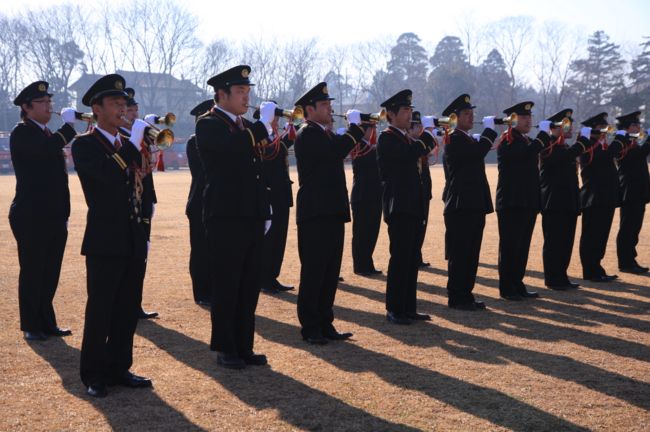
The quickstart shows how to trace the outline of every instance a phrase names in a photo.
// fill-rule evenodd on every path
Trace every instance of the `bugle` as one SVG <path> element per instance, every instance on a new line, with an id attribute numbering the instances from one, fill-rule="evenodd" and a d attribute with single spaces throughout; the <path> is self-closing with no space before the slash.
<path id="1" fill-rule="evenodd" d="M 387 113 L 386 109 L 382 108 L 382 110 L 376 113 L 361 113 L 360 116 L 361 121 L 366 122 L 375 122 L 373 123 L 385 122 L 387 119 Z M 347 114 L 337 114 L 333 112 L 332 113 L 333 116 L 343 118 L 347 120 Z"/>
<path id="2" fill-rule="evenodd" d="M 297 106 L 292 110 L 277 108 L 275 110 L 275 116 L 279 117 L 283 117 L 290 121 L 300 121 L 304 120 L 304 112 L 302 107 Z M 259 107 L 253 106 L 248 105 L 247 107 L 258 111 Z"/>
<path id="3" fill-rule="evenodd" d="M 176 117 L 174 113 L 169 112 L 163 116 L 155 116 L 155 121 L 153 123 L 167 126 L 168 128 L 173 127 L 176 121 Z"/>
<path id="4" fill-rule="evenodd" d="M 145 136 L 155 143 L 157 148 L 162 151 L 170 148 L 174 142 L 174 134 L 172 130 L 167 128 L 165 129 L 160 129 L 152 125 L 145 128 Z M 133 122 L 129 121 L 126 117 L 122 117 L 122 120 L 130 126 L 131 126 Z"/>
<path id="5" fill-rule="evenodd" d="M 647 136 L 646 132 L 644 131 L 640 131 L 640 132 L 632 134 L 628 134 L 629 137 L 638 141 L 643 141 Z"/>
<path id="6" fill-rule="evenodd" d="M 75 111 L 75 116 L 77 120 L 80 120 L 85 121 L 91 123 L 95 121 L 93 113 L 84 113 Z M 53 111 L 53 113 L 58 115 L 61 116 L 61 112 L 59 111 L 57 112 Z"/>
<path id="7" fill-rule="evenodd" d="M 448 117 L 434 118 L 434 125 L 439 128 L 447 130 L 451 133 L 456 129 L 457 125 L 457 121 L 458 119 L 456 114 L 452 112 Z"/>

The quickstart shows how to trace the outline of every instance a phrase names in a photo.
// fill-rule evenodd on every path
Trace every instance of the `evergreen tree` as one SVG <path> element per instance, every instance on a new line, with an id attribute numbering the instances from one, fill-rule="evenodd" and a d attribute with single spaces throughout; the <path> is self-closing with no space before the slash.
<path id="1" fill-rule="evenodd" d="M 434 112 L 439 114 L 451 101 L 461 94 L 466 93 L 472 94 L 475 90 L 474 80 L 473 78 L 474 72 L 472 67 L 467 60 L 462 41 L 458 37 L 448 36 L 442 39 L 437 45 L 434 54 L 429 60 L 432 70 L 428 78 L 428 84 L 429 94 L 431 98 L 428 102 L 427 107 L 431 107 Z"/>
<path id="2" fill-rule="evenodd" d="M 473 98 L 477 107 L 477 114 L 488 115 L 497 115 L 508 105 L 510 96 L 510 78 L 504 60 L 498 50 L 493 49 L 488 55 L 478 68 L 477 75 L 479 79 L 476 82 L 476 94 Z"/>

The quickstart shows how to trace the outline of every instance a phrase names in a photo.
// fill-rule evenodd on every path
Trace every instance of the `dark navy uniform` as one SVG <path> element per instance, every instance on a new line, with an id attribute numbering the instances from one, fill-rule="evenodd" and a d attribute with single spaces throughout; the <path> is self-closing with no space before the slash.
<path id="1" fill-rule="evenodd" d="M 353 158 L 352 162 L 353 174 L 353 183 L 350 198 L 353 222 L 352 231 L 352 252 L 354 272 L 363 275 L 371 275 L 377 273 L 372 256 L 376 245 L 381 222 L 382 206 L 382 196 L 377 159 L 376 146 L 372 146 L 364 141 L 361 148 L 362 154 Z"/>
<path id="2" fill-rule="evenodd" d="M 622 145 L 619 139 L 615 139 L 608 146 L 604 138 L 592 137 L 588 146 L 589 151 L 580 156 L 580 161 L 582 185 L 580 192 L 580 201 L 582 213 L 582 228 L 580 242 L 580 257 L 583 269 L 583 279 L 602 281 L 612 280 L 615 276 L 608 276 L 600 263 L 605 253 L 615 209 L 619 205 L 618 176 L 615 160 L 620 154 Z M 594 127 L 607 125 L 607 113 L 602 113 L 583 122 L 583 126 Z"/>
<path id="3" fill-rule="evenodd" d="M 484 304 L 476 301 L 472 293 L 476 277 L 486 215 L 494 212 L 489 184 L 486 176 L 484 158 L 490 150 L 497 135 L 496 131 L 486 128 L 478 142 L 466 132 L 457 129 L 450 136 L 449 143 L 445 146 L 443 160 L 446 182 L 443 193 L 445 228 L 445 247 L 448 264 L 448 305 L 452 307 L 471 310 L 484 308 Z M 449 106 L 442 115 L 448 115 L 452 112 L 473 108 L 467 95 L 464 95 Z"/>
<path id="4" fill-rule="evenodd" d="M 271 156 L 272 149 L 267 149 L 268 156 L 264 161 L 263 167 L 272 210 L 272 225 L 265 237 L 263 265 L 262 272 L 262 287 L 273 290 L 280 285 L 277 279 L 280 274 L 285 251 L 290 209 L 293 205 L 292 182 L 289 175 L 288 149 L 293 146 L 294 141 L 285 136 L 276 144 L 279 145 L 277 154 Z"/>
<path id="5" fill-rule="evenodd" d="M 229 115 L 215 106 L 211 111 L 200 117 L 196 125 L 196 138 L 201 159 L 205 168 L 206 186 L 204 191 L 203 220 L 206 227 L 214 278 L 211 302 L 212 333 L 210 349 L 226 356 L 237 356 L 244 359 L 253 355 L 255 312 L 260 290 L 260 276 L 263 246 L 264 222 L 270 218 L 270 211 L 259 148 L 266 143 L 268 136 L 266 126 L 260 122 L 253 123 L 239 116 L 234 122 Z M 248 66 L 238 66 L 212 78 L 207 82 L 216 89 L 230 85 L 243 84 L 248 85 Z M 236 81 L 229 76 L 241 72 L 240 79 Z"/>
<path id="6" fill-rule="evenodd" d="M 576 158 L 586 150 L 585 144 L 579 140 L 571 146 L 565 145 L 563 137 L 558 138 L 550 136 L 543 131 L 537 136 L 545 143 L 545 148 L 540 154 L 540 177 L 541 199 L 542 225 L 544 237 L 543 257 L 545 284 L 550 287 L 561 289 L 573 286 L 568 278 L 567 271 L 570 262 L 575 236 L 577 218 L 580 213 L 578 175 Z M 555 123 L 560 122 L 565 118 L 570 118 L 572 110 L 563 110 L 547 119 Z"/>
<path id="7" fill-rule="evenodd" d="M 189 222 L 190 238 L 190 247 L 189 270 L 191 276 L 194 301 L 201 304 L 209 304 L 212 293 L 212 282 L 210 258 L 206 233 L 202 218 L 203 206 L 203 194 L 206 182 L 204 168 L 201 161 L 195 135 L 192 135 L 187 142 L 186 151 L 188 163 L 191 175 L 191 183 L 185 212 Z M 198 117 L 213 108 L 214 100 L 210 99 L 196 106 L 189 114 Z"/>
<path id="8" fill-rule="evenodd" d="M 643 223 L 646 205 L 650 200 L 650 179 L 647 159 L 650 152 L 650 139 L 646 139 L 645 143 L 641 146 L 637 141 L 632 139 L 627 135 L 622 141 L 625 146 L 618 161 L 619 196 L 620 202 L 620 224 L 617 239 L 617 253 L 619 270 L 638 274 L 648 272 L 648 268 L 640 266 L 636 261 L 637 253 L 636 248 Z M 617 118 L 620 129 L 626 129 L 633 123 L 639 124 L 639 111 Z"/>
<path id="9" fill-rule="evenodd" d="M 296 219 L 298 231 L 298 246 L 301 265 L 298 301 L 298 317 L 302 328 L 301 333 L 304 339 L 321 342 L 323 337 L 338 334 L 333 325 L 334 316 L 333 308 L 337 287 L 344 241 L 344 224 L 350 221 L 350 209 L 343 162 L 345 158 L 364 134 L 363 128 L 352 124 L 344 135 L 336 135 L 320 125 L 309 120 L 298 132 L 294 146 L 299 180 L 299 189 L 297 194 Z M 295 102 L 299 106 L 312 105 L 321 100 L 330 100 L 325 83 L 320 83 Z"/>
<path id="10" fill-rule="evenodd" d="M 536 296 L 536 293 L 529 293 L 523 282 L 526 269 L 531 241 L 537 215 L 540 209 L 540 195 L 538 155 L 545 145 L 540 139 L 532 140 L 513 128 L 510 132 L 510 137 L 502 141 L 497 152 L 499 174 L 496 195 L 496 207 L 499 231 L 499 289 L 501 297 L 513 299 Z M 504 110 L 505 114 L 531 115 L 532 102 L 524 102 Z"/>
<path id="11" fill-rule="evenodd" d="M 52 303 L 57 288 L 67 237 L 67 222 L 70 212 L 70 202 L 67 173 L 63 148 L 77 134 L 72 126 L 65 124 L 57 131 L 53 133 L 25 117 L 12 131 L 10 137 L 10 151 L 16 179 L 16 191 L 9 212 L 9 222 L 17 243 L 20 268 L 18 286 L 20 317 L 20 327 L 23 332 L 53 334 L 57 331 L 57 323 Z M 31 99 L 48 95 L 46 82 L 38 82 L 29 86 L 14 103 L 18 104 L 27 103 L 26 94 Z"/>

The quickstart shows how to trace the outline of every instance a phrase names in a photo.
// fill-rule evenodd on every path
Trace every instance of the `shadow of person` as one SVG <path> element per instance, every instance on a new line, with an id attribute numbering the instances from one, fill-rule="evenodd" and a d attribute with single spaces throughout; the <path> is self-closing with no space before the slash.
<path id="1" fill-rule="evenodd" d="M 377 417 L 359 408 L 350 405 L 335 397 L 316 389 L 268 367 L 260 367 L 248 368 L 242 371 L 236 371 L 220 368 L 204 342 L 194 339 L 175 330 L 164 327 L 156 322 L 148 322 L 138 326 L 138 334 L 152 342 L 177 360 L 215 380 L 243 402 L 258 410 L 272 409 L 277 411 L 281 419 L 300 429 L 313 430 L 325 430 L 340 429 L 342 424 L 352 423 L 357 430 L 387 430 L 416 431 L 416 429 Z M 282 339 L 277 333 L 274 338 Z M 289 337 L 296 337 L 293 332 Z"/>
<path id="2" fill-rule="evenodd" d="M 100 399 L 87 396 L 79 375 L 79 367 L 80 351 L 59 338 L 51 338 L 45 342 L 30 342 L 29 346 L 41 357 L 50 364 L 61 378 L 62 384 L 66 391 L 75 397 L 91 403 L 104 417 L 113 430 L 165 430 L 201 431 L 205 430 L 192 422 L 184 415 L 165 402 L 151 389 L 129 389 L 118 387 L 109 387 L 109 397 Z"/>
<path id="3" fill-rule="evenodd" d="M 422 299 L 418 299 L 418 311 L 442 317 L 457 324 L 481 330 L 496 329 L 509 335 L 544 342 L 568 341 L 595 350 L 643 361 L 650 359 L 650 348 L 643 344 L 636 342 L 574 328 L 567 326 L 599 327 L 599 323 L 594 320 L 603 313 L 596 313 L 592 319 L 588 311 L 580 308 L 584 314 L 575 312 L 576 308 L 563 305 L 543 298 L 515 304 L 499 300 L 488 303 L 488 312 L 469 315 L 450 309 L 444 305 Z M 336 317 L 376 329 L 391 336 L 393 332 L 401 336 L 404 343 L 416 346 L 429 346 L 431 338 L 416 331 L 402 332 L 400 327 L 388 324 L 383 317 L 377 314 L 364 312 L 336 306 L 335 313 Z M 384 294 L 371 289 L 340 284 L 339 289 L 383 303 Z M 622 321 L 637 331 L 650 331 L 650 324 L 638 320 L 631 322 Z M 466 357 L 462 355 L 463 349 L 459 355 L 473 360 L 473 355 Z M 556 321 L 557 325 L 540 320 Z M 489 313 L 492 310 L 504 313 Z M 552 293 L 559 296 L 564 293 Z M 616 326 L 616 320 L 611 322 Z"/>
<path id="4" fill-rule="evenodd" d="M 560 418 L 496 390 L 471 383 L 443 374 L 416 366 L 384 354 L 365 349 L 353 343 L 340 343 L 337 349 L 325 349 L 307 344 L 298 338 L 299 331 L 297 327 L 264 317 L 258 317 L 258 331 L 264 337 L 275 342 L 303 350 L 330 363 L 334 366 L 352 373 L 371 372 L 386 382 L 406 390 L 421 392 L 429 397 L 454 407 L 464 412 L 491 422 L 497 425 L 516 431 L 528 431 L 532 429 L 557 430 L 587 430 L 580 426 Z"/>

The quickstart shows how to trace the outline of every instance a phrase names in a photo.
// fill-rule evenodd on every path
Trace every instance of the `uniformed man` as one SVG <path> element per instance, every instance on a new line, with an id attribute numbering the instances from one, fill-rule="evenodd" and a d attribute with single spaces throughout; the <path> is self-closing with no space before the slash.
<path id="1" fill-rule="evenodd" d="M 448 263 L 448 305 L 452 308 L 468 311 L 487 309 L 484 303 L 476 300 L 472 293 L 476 277 L 485 220 L 485 215 L 493 212 L 491 194 L 485 171 L 484 158 L 490 150 L 497 135 L 493 118 L 485 118 L 483 122 L 486 127 L 478 142 L 469 134 L 474 122 L 473 106 L 469 94 L 463 94 L 453 101 L 443 112 L 443 116 L 449 116 L 453 113 L 458 116 L 456 129 L 449 136 L 449 141 L 445 147 L 443 158 L 446 182 L 443 192 L 446 252 Z"/>
<path id="2" fill-rule="evenodd" d="M 615 160 L 620 154 L 622 147 L 622 141 L 616 137 L 609 146 L 606 135 L 598 132 L 607 127 L 607 113 L 603 112 L 592 117 L 582 122 L 581 136 L 589 138 L 589 151 L 580 156 L 582 186 L 580 192 L 580 196 L 582 215 L 582 226 L 580 242 L 580 257 L 583 269 L 583 278 L 595 282 L 608 282 L 616 279 L 618 275 L 608 275 L 600 264 L 604 256 L 615 210 L 618 205 L 619 194 L 618 187 L 618 177 Z"/>
<path id="3" fill-rule="evenodd" d="M 373 259 L 373 255 L 377 241 L 381 222 L 382 207 L 381 200 L 381 185 L 377 163 L 376 144 L 371 142 L 372 136 L 377 131 L 370 131 L 368 139 L 364 136 L 351 153 L 353 173 L 353 183 L 350 198 L 352 214 L 352 246 L 353 270 L 355 274 L 368 277 L 381 274 L 380 270 L 376 269 Z M 363 125 L 368 136 L 368 128 L 376 129 L 376 125 Z"/>
<path id="4" fill-rule="evenodd" d="M 424 196 L 424 221 L 418 242 L 418 250 L 416 260 L 418 267 L 423 268 L 431 266 L 429 262 L 424 262 L 422 255 L 422 249 L 426 234 L 428 223 L 430 204 L 432 197 L 432 184 L 430 170 L 429 159 L 430 155 L 421 156 L 420 165 L 421 163 L 421 174 L 422 188 Z M 421 113 L 418 111 L 414 111 L 409 132 L 410 137 L 415 139 L 419 138 L 423 131 L 423 128 L 421 120 Z"/>
<path id="5" fill-rule="evenodd" d="M 341 340 L 350 338 L 352 333 L 339 333 L 333 325 L 334 316 L 333 307 L 338 281 L 344 241 L 344 224 L 350 221 L 350 213 L 343 161 L 350 151 L 365 134 L 360 125 L 360 111 L 348 110 L 347 117 L 350 126 L 344 135 L 336 135 L 331 131 L 332 115 L 331 99 L 325 82 L 321 82 L 307 92 L 294 103 L 304 109 L 306 123 L 298 132 L 295 145 L 295 152 L 299 181 L 296 217 L 298 233 L 298 247 L 301 264 L 298 304 L 298 317 L 302 328 L 301 333 L 304 340 L 312 344 L 325 344 L 330 340 Z"/>
<path id="6" fill-rule="evenodd" d="M 284 285 L 278 281 L 284 257 L 287 235 L 290 209 L 293 205 L 292 182 L 289 175 L 289 168 L 288 149 L 293 146 L 295 139 L 295 130 L 292 125 L 287 124 L 287 128 L 283 133 L 279 129 L 280 109 L 278 109 L 271 124 L 273 133 L 269 139 L 269 145 L 265 148 L 263 158 L 263 169 L 272 210 L 271 227 L 264 238 L 264 250 L 262 264 L 262 291 L 272 294 L 292 290 L 293 286 Z M 259 119 L 260 113 L 257 109 L 254 114 L 254 119 Z"/>
<path id="7" fill-rule="evenodd" d="M 151 224 L 155 211 L 155 206 L 157 202 L 152 172 L 153 166 L 151 163 L 151 157 L 147 145 L 140 151 L 145 153 L 146 165 L 141 168 L 147 172 L 142 180 L 143 184 L 142 201 L 142 216 L 148 240 L 147 257 L 150 243 Z M 125 91 L 128 96 L 126 117 L 129 123 L 133 123 L 139 116 L 139 107 L 135 97 L 135 89 L 126 87 Z M 158 312 L 146 312 L 142 307 L 141 302 L 146 271 L 146 264 L 147 260 L 145 258 L 145 263 L 139 284 L 138 291 L 140 301 L 140 305 L 138 315 L 138 319 L 148 319 L 158 317 Z M 124 136 L 127 140 L 130 136 L 130 126 Z"/>
<path id="8" fill-rule="evenodd" d="M 26 340 L 45 340 L 49 335 L 66 336 L 71 334 L 71 330 L 58 327 L 52 302 L 57 288 L 67 237 L 67 224 L 70 211 L 70 201 L 67 172 L 63 148 L 77 135 L 73 126 L 76 112 L 71 108 L 64 109 L 61 113 L 64 123 L 59 130 L 52 132 L 46 127 L 52 116 L 52 95 L 48 91 L 49 84 L 44 81 L 37 81 L 24 88 L 14 100 L 14 105 L 20 107 L 21 122 L 16 125 L 10 134 L 10 151 L 16 179 L 16 192 L 9 211 L 9 222 L 17 243 L 20 268 L 18 287 L 20 326 Z"/>
<path id="9" fill-rule="evenodd" d="M 241 117 L 247 112 L 251 85 L 249 78 L 251 68 L 246 65 L 240 65 L 218 74 L 209 79 L 207 83 L 214 88 L 216 105 L 196 122 L 196 140 L 206 176 L 206 186 L 204 191 L 203 220 L 206 227 L 214 277 L 211 301 L 212 331 L 210 349 L 217 352 L 217 364 L 227 368 L 240 369 L 250 365 L 267 365 L 266 355 L 254 353 L 253 348 L 256 308 L 260 290 L 260 276 L 264 233 L 270 226 L 270 211 L 263 171 L 261 156 L 261 149 L 267 142 L 276 105 L 270 102 L 262 103 L 260 121 L 253 123 Z"/>
<path id="10" fill-rule="evenodd" d="M 545 144 L 539 139 L 532 140 L 526 134 L 531 130 L 533 102 L 528 101 L 519 103 L 502 111 L 507 116 L 515 114 L 519 117 L 515 127 L 509 127 L 502 140 L 497 151 L 498 167 L 499 174 L 496 195 L 496 205 L 499 233 L 499 256 L 498 260 L 500 296 L 506 300 L 515 301 L 538 297 L 538 293 L 527 290 L 523 282 L 527 264 L 531 240 L 537 216 L 540 209 L 540 195 L 538 157 Z"/>
<path id="11" fill-rule="evenodd" d="M 544 274 L 545 284 L 548 288 L 556 290 L 565 290 L 579 287 L 579 285 L 570 281 L 567 274 L 574 243 L 577 219 L 580 212 L 579 197 L 579 189 L 576 158 L 587 150 L 585 144 L 578 139 L 571 147 L 565 142 L 572 137 L 572 109 L 563 109 L 539 124 L 540 132 L 538 136 L 544 143 L 545 148 L 540 154 L 540 177 L 542 224 L 544 238 L 543 253 Z M 570 125 L 565 129 L 561 124 L 568 119 Z"/>
<path id="12" fill-rule="evenodd" d="M 87 223 L 82 245 L 82 254 L 86 256 L 88 298 L 86 308 L 83 340 L 81 348 L 81 379 L 86 386 L 88 395 L 95 397 L 107 396 L 107 385 L 120 385 L 128 387 L 151 387 L 151 381 L 128 371 L 132 364 L 133 336 L 136 328 L 139 300 L 138 290 L 146 256 L 147 237 L 142 217 L 142 197 L 136 185 L 142 181 L 140 147 L 145 132 L 146 122 L 136 119 L 133 123 L 130 140 L 120 137 L 119 128 L 128 126 L 125 118 L 128 95 L 124 92 L 125 82 L 121 75 L 111 74 L 98 79 L 82 98 L 83 104 L 92 108 L 97 124 L 93 131 L 77 137 L 72 145 L 72 155 L 88 207 Z"/>
<path id="13" fill-rule="evenodd" d="M 414 320 L 430 320 L 429 315 L 416 313 L 419 240 L 424 223 L 425 194 L 423 190 L 421 175 L 421 158 L 429 154 L 435 145 L 433 134 L 433 118 L 427 118 L 428 123 L 424 125 L 427 129 L 414 140 L 409 134 L 413 111 L 411 90 L 406 89 L 399 92 L 382 103 L 381 106 L 386 109 L 389 127 L 380 133 L 377 148 L 377 158 L 382 186 L 382 197 L 384 220 L 388 226 L 388 231 L 390 242 L 390 258 L 387 276 L 386 297 L 387 321 L 400 325 L 408 325 Z"/>
<path id="14" fill-rule="evenodd" d="M 190 236 L 190 247 L 189 270 L 192 282 L 193 295 L 195 303 L 202 306 L 209 306 L 212 293 L 212 282 L 210 257 L 205 229 L 202 219 L 203 205 L 203 193 L 206 183 L 205 172 L 200 157 L 194 133 L 189 139 L 186 146 L 187 159 L 191 175 L 191 182 L 186 211 L 189 222 Z M 192 109 L 190 113 L 197 122 L 199 117 L 212 109 L 214 105 L 214 98 L 202 102 Z"/>
<path id="15" fill-rule="evenodd" d="M 620 208 L 620 223 L 617 238 L 617 253 L 619 270 L 626 273 L 641 274 L 649 272 L 649 268 L 638 264 L 636 260 L 637 254 L 636 248 L 643 223 L 646 205 L 650 200 L 650 181 L 647 158 L 650 153 L 650 140 L 646 138 L 645 143 L 641 146 L 638 139 L 641 131 L 640 124 L 640 110 L 632 113 L 617 117 L 617 125 L 625 146 L 618 160 L 618 169 Z"/>

